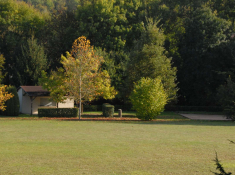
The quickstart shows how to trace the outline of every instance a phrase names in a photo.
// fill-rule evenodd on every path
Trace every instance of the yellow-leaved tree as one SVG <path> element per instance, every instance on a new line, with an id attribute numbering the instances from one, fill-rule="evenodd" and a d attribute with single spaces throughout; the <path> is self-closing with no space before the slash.
<path id="1" fill-rule="evenodd" d="M 0 110 L 3 111 L 6 109 L 5 102 L 9 99 L 13 97 L 13 95 L 12 94 L 7 92 L 6 90 L 7 86 L 5 85 L 0 85 Z M 4 76 L 2 73 L 2 71 L 4 67 L 5 60 L 4 56 L 0 53 L 0 82 L 1 82 Z"/>
<path id="2" fill-rule="evenodd" d="M 74 41 L 72 48 L 71 53 L 67 52 L 66 57 L 62 56 L 61 61 L 65 70 L 65 77 L 66 75 L 65 84 L 69 94 L 74 97 L 74 100 L 78 103 L 79 101 L 79 120 L 81 117 L 81 103 L 84 101 L 89 101 L 93 100 L 97 97 L 102 97 L 106 99 L 110 99 L 114 98 L 117 93 L 113 86 L 111 88 L 111 82 L 110 77 L 107 71 L 101 69 L 101 66 L 104 61 L 103 57 L 100 56 L 94 51 L 93 46 L 90 45 L 90 41 L 83 36 L 82 36 Z"/>
<path id="3" fill-rule="evenodd" d="M 5 102 L 9 99 L 13 97 L 13 95 L 12 94 L 7 92 L 6 90 L 7 86 L 5 85 L 1 86 L 0 87 L 0 110 L 3 111 L 6 109 Z"/>

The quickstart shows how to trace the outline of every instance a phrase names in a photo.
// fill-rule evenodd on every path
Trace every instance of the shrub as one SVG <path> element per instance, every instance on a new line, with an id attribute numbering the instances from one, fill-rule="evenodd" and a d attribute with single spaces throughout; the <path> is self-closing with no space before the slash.
<path id="1" fill-rule="evenodd" d="M 113 117 L 114 111 L 114 106 L 112 105 L 106 105 L 105 104 L 104 109 L 103 115 L 106 117 L 111 117 L 109 118 Z"/>
<path id="2" fill-rule="evenodd" d="M 222 107 L 228 118 L 235 120 L 235 83 L 231 80 L 230 76 L 227 80 L 227 83 L 225 85 L 221 85 L 217 90 L 217 98 L 218 102 Z"/>
<path id="3" fill-rule="evenodd" d="M 214 172 L 212 172 L 216 175 L 230 175 L 233 173 L 229 172 L 227 173 L 224 169 L 224 168 L 220 162 L 218 158 L 217 154 L 216 152 L 216 157 L 214 161 L 216 166 L 216 170 L 220 171 L 218 172 L 220 173 Z"/>
<path id="4" fill-rule="evenodd" d="M 136 111 L 137 113 L 136 114 L 139 119 L 144 120 L 151 120 L 157 117 L 160 113 L 164 111 L 164 106 L 166 105 L 167 101 L 167 97 L 160 79 L 141 78 L 134 86 L 134 89 L 130 96 L 131 101 L 133 105 L 133 107 Z"/>
<path id="5" fill-rule="evenodd" d="M 217 155 L 217 151 L 216 153 L 216 157 L 214 161 L 216 166 L 216 170 L 220 171 L 218 172 L 220 173 L 215 172 L 211 172 L 214 173 L 216 175 L 229 175 L 233 174 L 230 172 L 226 172 L 224 168 L 220 162 Z M 229 143 L 235 144 L 235 142 L 231 140 L 227 140 L 231 142 Z"/>
<path id="6" fill-rule="evenodd" d="M 102 106 L 102 115 L 105 116 L 105 108 L 107 105 L 111 105 L 108 103 L 103 103 Z"/>
<path id="7" fill-rule="evenodd" d="M 8 86 L 10 87 L 6 87 L 8 88 L 6 89 L 8 93 L 12 93 L 14 96 L 8 100 L 7 100 L 5 104 L 6 104 L 6 110 L 2 112 L 4 114 L 2 115 L 13 116 L 18 116 L 19 114 L 19 109 L 20 105 L 19 103 L 19 99 L 16 88 L 13 86 Z"/>
<path id="8" fill-rule="evenodd" d="M 38 116 L 41 117 L 67 117 L 65 118 L 73 117 L 77 117 L 78 115 L 78 108 L 39 108 L 38 111 Z"/>

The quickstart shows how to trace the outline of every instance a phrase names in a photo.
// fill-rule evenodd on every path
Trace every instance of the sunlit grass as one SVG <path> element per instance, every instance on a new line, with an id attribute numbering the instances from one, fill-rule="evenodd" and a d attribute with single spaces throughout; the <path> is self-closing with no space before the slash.
<path id="1" fill-rule="evenodd" d="M 143 122 L 139 121 L 135 122 L 113 122 L 81 121 L 35 120 L 9 120 L 5 119 L 0 121 L 0 174 L 22 174 L 26 175 L 30 174 L 155 174 L 167 175 L 170 174 L 191 174 L 206 175 L 211 174 L 210 170 L 215 171 L 214 161 L 216 150 L 219 158 L 228 171 L 235 172 L 235 146 L 226 139 L 235 140 L 235 122 L 191 121 L 165 121 Z"/>

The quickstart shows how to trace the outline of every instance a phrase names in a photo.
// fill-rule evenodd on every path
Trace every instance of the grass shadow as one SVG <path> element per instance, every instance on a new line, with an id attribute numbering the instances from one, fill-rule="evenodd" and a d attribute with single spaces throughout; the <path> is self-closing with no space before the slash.
<path id="1" fill-rule="evenodd" d="M 32 115 L 26 114 L 21 114 L 18 116 L 0 116 L 0 119 L 7 120 L 11 119 L 14 120 L 20 119 L 25 120 L 23 119 L 30 120 L 50 120 L 71 121 L 97 121 L 106 122 L 119 123 L 147 125 L 191 125 L 196 126 L 194 125 L 203 126 L 235 126 L 235 122 L 231 121 L 221 121 L 201 120 L 191 120 L 187 118 L 180 115 L 179 113 L 166 111 L 167 112 L 164 112 L 160 115 L 155 120 L 151 121 L 142 121 L 136 118 L 135 113 L 136 112 L 128 111 L 124 111 L 123 113 L 123 117 L 119 119 L 117 111 L 114 114 L 114 118 L 105 118 L 102 116 L 102 112 L 98 111 L 99 112 L 84 112 L 82 115 L 82 119 L 80 120 L 77 118 L 40 118 L 36 115 L 30 116 Z M 202 114 L 201 111 L 200 114 Z"/>

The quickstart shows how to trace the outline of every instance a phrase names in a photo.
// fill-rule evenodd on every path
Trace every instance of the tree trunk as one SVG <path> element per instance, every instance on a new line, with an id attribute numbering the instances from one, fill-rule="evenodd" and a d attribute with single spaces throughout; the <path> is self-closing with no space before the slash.
<path id="1" fill-rule="evenodd" d="M 79 89 L 79 121 L 81 118 L 81 74 L 80 72 L 80 76 Z"/>

